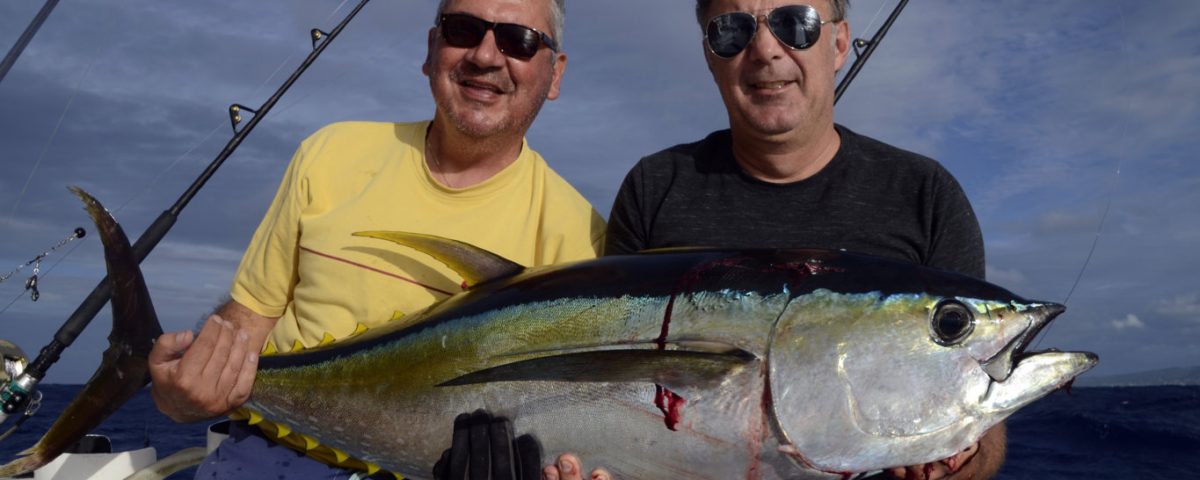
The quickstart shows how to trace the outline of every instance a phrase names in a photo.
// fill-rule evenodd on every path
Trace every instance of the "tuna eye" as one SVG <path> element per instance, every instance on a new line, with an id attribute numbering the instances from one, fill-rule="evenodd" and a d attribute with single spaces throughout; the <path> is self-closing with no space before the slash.
<path id="1" fill-rule="evenodd" d="M 974 319 L 970 310 L 960 302 L 954 301 L 946 301 L 936 307 L 931 320 L 931 327 L 934 339 L 937 343 L 948 346 L 960 343 L 970 335 L 974 328 Z"/>

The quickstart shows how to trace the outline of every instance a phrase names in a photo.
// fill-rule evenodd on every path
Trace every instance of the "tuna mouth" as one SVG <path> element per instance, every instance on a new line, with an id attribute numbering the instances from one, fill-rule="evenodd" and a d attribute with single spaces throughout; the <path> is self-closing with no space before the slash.
<path id="1" fill-rule="evenodd" d="M 981 364 L 982 368 L 994 381 L 1001 382 L 1007 380 L 1012 373 L 1014 366 L 1026 359 L 1040 354 L 1058 351 L 1053 349 L 1042 351 L 1027 351 L 1026 349 L 1043 329 L 1055 318 L 1066 310 L 1065 306 L 1054 303 L 1043 303 L 1030 314 L 1031 320 L 1030 325 L 994 356 Z"/>
<path id="2" fill-rule="evenodd" d="M 1030 321 L 1029 325 L 996 355 L 980 365 L 992 380 L 981 400 L 981 405 L 985 411 L 1000 412 L 1011 412 L 1065 385 L 1098 363 L 1098 356 L 1088 352 L 1065 352 L 1054 349 L 1031 351 L 1027 348 L 1048 323 L 1065 310 L 1064 306 L 1052 303 L 1045 303 L 1034 307 L 1030 311 L 1022 312 Z"/>

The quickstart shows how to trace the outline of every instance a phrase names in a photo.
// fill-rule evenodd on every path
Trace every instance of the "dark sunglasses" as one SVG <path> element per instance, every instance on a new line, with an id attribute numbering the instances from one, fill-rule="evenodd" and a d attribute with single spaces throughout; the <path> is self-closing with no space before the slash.
<path id="1" fill-rule="evenodd" d="M 814 7 L 807 5 L 789 5 L 776 8 L 765 15 L 766 24 L 772 33 L 781 43 L 794 50 L 805 50 L 819 41 L 822 25 L 839 20 L 821 21 L 819 13 Z M 730 12 L 715 17 L 708 22 L 705 38 L 708 47 L 713 54 L 722 58 L 732 58 L 747 48 L 753 40 L 758 29 L 759 16 L 745 12 Z"/>
<path id="2" fill-rule="evenodd" d="M 438 25 L 441 35 L 448 45 L 458 48 L 472 48 L 480 45 L 488 30 L 494 31 L 496 44 L 499 50 L 507 56 L 522 60 L 528 60 L 536 55 L 541 45 L 544 44 L 554 52 L 558 52 L 558 47 L 553 38 L 543 32 L 518 24 L 490 22 L 467 14 L 453 13 L 440 15 Z"/>

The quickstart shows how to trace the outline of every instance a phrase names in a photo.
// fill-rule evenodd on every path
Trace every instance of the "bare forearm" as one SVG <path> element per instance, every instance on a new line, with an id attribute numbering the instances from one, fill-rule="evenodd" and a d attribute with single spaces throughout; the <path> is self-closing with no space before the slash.
<path id="1" fill-rule="evenodd" d="M 240 406 L 249 398 L 257 369 L 258 354 L 277 319 L 259 315 L 233 300 L 218 309 L 216 313 L 208 318 L 198 334 L 188 331 L 166 333 L 159 338 L 149 356 L 149 366 L 153 383 L 151 393 L 160 411 L 177 422 L 193 422 L 225 414 Z"/>
<path id="2" fill-rule="evenodd" d="M 261 348 L 270 332 L 280 317 L 268 317 L 260 315 L 234 300 L 230 299 L 216 310 L 215 314 L 232 323 L 237 330 L 246 332 L 249 336 L 249 344 Z"/>

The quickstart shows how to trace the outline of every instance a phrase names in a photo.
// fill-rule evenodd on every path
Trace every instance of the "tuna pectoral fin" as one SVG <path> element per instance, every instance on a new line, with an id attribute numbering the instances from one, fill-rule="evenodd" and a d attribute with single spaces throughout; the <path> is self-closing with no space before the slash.
<path id="1" fill-rule="evenodd" d="M 418 250 L 431 256 L 443 263 L 460 275 L 466 281 L 468 288 L 493 280 L 512 276 L 524 271 L 524 267 L 488 251 L 467 243 L 431 235 L 397 232 L 368 231 L 354 233 L 354 236 L 382 239 Z"/>
<path id="2" fill-rule="evenodd" d="M 720 381 L 730 373 L 754 360 L 753 356 L 744 352 L 718 353 L 683 351 L 635 350 L 603 350 L 556 355 L 520 361 L 471 373 L 443 383 L 437 386 L 444 387 L 497 382 L 520 381 L 611 382 L 627 382 L 650 383 L 676 388 L 691 386 L 704 387 Z"/>
<path id="3" fill-rule="evenodd" d="M 51 461 L 103 421 L 149 382 L 147 355 L 161 331 L 153 310 L 146 286 L 127 238 L 117 223 L 94 198 L 76 187 L 71 189 L 85 201 L 87 210 L 95 222 L 104 247 L 112 289 L 113 327 L 109 337 L 110 345 L 103 355 L 100 366 L 76 398 L 72 401 L 35 446 L 21 453 L 29 456 L 14 461 L 0 468 L 0 477 L 15 476 L 35 469 Z"/>

